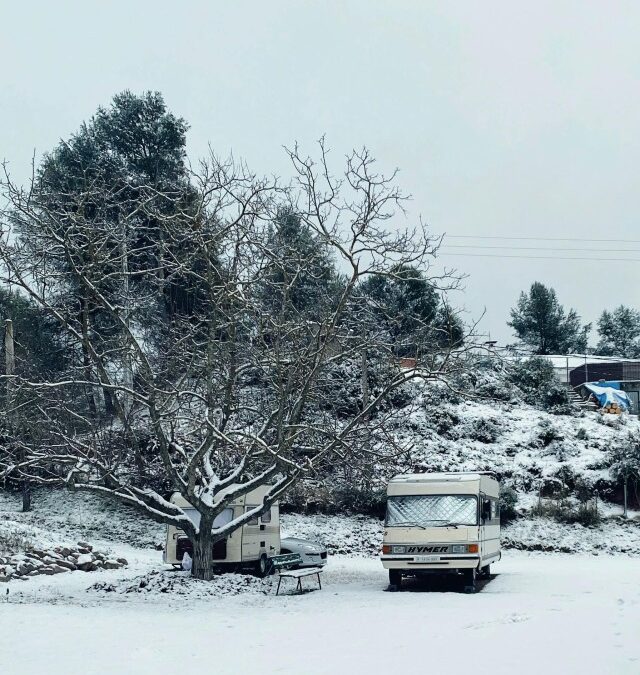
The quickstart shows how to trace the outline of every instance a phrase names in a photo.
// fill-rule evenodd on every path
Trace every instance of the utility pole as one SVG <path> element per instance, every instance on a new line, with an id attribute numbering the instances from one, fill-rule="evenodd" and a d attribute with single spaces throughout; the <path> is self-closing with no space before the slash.
<path id="1" fill-rule="evenodd" d="M 5 319 L 5 373 L 7 377 L 6 396 L 6 415 L 10 420 L 13 416 L 14 394 L 15 384 L 13 378 L 15 374 L 15 358 L 14 335 L 13 323 L 11 319 Z M 22 490 L 23 512 L 28 512 L 31 508 L 31 492 L 28 480 L 23 479 L 22 484 Z M 24 451 L 21 451 L 21 455 L 20 459 L 24 461 Z M 11 425 L 14 429 L 16 425 Z"/>

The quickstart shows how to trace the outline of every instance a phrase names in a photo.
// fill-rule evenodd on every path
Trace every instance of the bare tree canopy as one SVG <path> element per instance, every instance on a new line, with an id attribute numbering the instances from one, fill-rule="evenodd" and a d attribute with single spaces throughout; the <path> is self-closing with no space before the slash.
<path id="1" fill-rule="evenodd" d="M 6 282 L 46 313 L 66 336 L 69 367 L 40 377 L 11 374 L 14 414 L 32 419 L 39 433 L 22 437 L 18 451 L 6 450 L 1 458 L 3 474 L 102 493 L 139 508 L 156 520 L 182 528 L 194 543 L 194 574 L 203 579 L 212 577 L 212 544 L 269 508 L 291 485 L 329 463 L 346 461 L 355 456 L 397 451 L 388 435 L 380 442 L 385 415 L 378 415 L 390 394 L 415 377 L 446 377 L 464 363 L 462 325 L 444 303 L 442 312 L 415 312 L 413 338 L 425 360 L 416 367 L 400 368 L 392 331 L 380 320 L 381 300 L 364 291 L 367 278 L 406 281 L 406 269 L 413 269 L 432 295 L 456 286 L 458 279 L 452 272 L 433 273 L 439 241 L 422 226 L 400 231 L 394 219 L 402 211 L 403 197 L 394 179 L 376 172 L 374 160 L 366 150 L 351 153 L 340 176 L 331 174 L 325 142 L 320 142 L 315 162 L 296 147 L 288 151 L 295 180 L 289 185 L 255 175 L 241 162 L 212 155 L 182 181 L 169 181 L 138 172 L 134 189 L 121 174 L 117 181 L 91 153 L 76 156 L 77 175 L 87 180 L 53 184 L 37 172 L 29 190 L 15 185 L 6 171 L 1 187 L 6 200 L 0 251 Z M 380 385 L 369 391 L 366 370 L 359 405 L 337 415 L 333 384 L 336 370 L 356 360 L 366 364 L 367 354 L 387 368 Z M 271 485 L 262 505 L 214 530 L 214 520 L 233 500 L 260 485 Z M 179 492 L 201 515 L 197 525 L 167 498 L 171 491 Z M 182 301 L 167 304 L 167 288 L 179 289 Z M 450 325 L 452 338 L 443 340 Z"/>

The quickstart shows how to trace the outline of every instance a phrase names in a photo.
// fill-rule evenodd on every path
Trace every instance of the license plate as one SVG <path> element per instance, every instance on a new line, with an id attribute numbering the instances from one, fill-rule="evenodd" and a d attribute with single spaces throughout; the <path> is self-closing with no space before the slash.
<path id="1" fill-rule="evenodd" d="M 440 557 L 431 555 L 432 556 L 426 555 L 418 555 L 414 557 L 414 561 L 418 563 L 425 563 L 438 562 L 440 559 Z"/>

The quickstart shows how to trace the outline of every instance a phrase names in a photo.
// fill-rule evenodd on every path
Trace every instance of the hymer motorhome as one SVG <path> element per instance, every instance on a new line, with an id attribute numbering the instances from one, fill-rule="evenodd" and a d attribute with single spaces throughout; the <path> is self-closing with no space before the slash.
<path id="1" fill-rule="evenodd" d="M 274 556 L 280 554 L 280 535 L 279 508 L 277 502 L 272 505 L 271 509 L 258 518 L 256 517 L 224 539 L 216 542 L 213 546 L 213 558 L 216 565 L 229 568 L 248 567 L 254 568 L 263 577 L 270 568 L 269 559 Z M 261 486 L 243 496 L 239 497 L 220 513 L 214 522 L 214 528 L 221 527 L 244 513 L 260 505 L 272 486 Z M 167 526 L 165 547 L 163 559 L 166 564 L 180 565 L 186 552 L 193 558 L 193 548 L 191 542 L 182 530 L 171 525 Z M 177 492 L 170 501 L 184 510 L 185 514 L 195 522 L 199 523 L 199 513 Z M 227 489 L 235 489 L 235 485 Z"/>
<path id="2" fill-rule="evenodd" d="M 389 482 L 387 492 L 387 508 L 381 560 L 384 568 L 388 570 L 391 590 L 400 590 L 403 576 L 451 573 L 462 574 L 466 591 L 474 592 L 477 574 L 489 575 L 490 563 L 500 560 L 499 482 L 488 473 L 431 473 L 398 475 Z"/>

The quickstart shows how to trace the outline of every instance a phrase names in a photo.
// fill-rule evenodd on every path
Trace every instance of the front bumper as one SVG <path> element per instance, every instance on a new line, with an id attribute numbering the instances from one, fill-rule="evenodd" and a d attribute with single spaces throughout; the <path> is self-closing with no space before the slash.
<path id="1" fill-rule="evenodd" d="M 458 555 L 450 554 L 444 554 L 436 556 L 429 556 L 430 560 L 427 562 L 419 560 L 419 556 L 407 555 L 392 555 L 381 555 L 381 561 L 385 569 L 400 569 L 408 571 L 431 571 L 435 572 L 452 570 L 457 569 L 470 569 L 478 567 L 480 559 L 479 555 L 471 554 L 462 554 Z"/>

